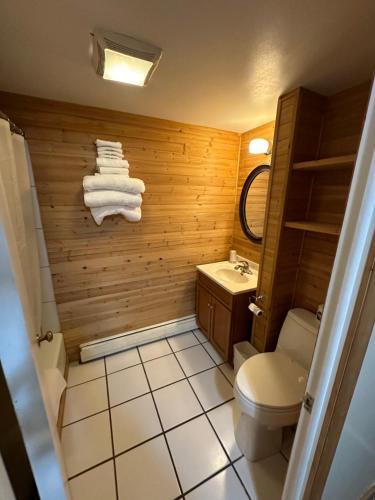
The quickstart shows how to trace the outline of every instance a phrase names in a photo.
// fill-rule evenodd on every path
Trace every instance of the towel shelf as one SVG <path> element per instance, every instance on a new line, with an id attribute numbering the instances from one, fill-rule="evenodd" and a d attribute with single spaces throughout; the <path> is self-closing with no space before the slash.
<path id="1" fill-rule="evenodd" d="M 284 223 L 284 227 L 295 229 L 302 230 L 319 233 L 334 235 L 339 235 L 340 233 L 341 226 L 336 224 L 323 223 L 306 221 L 288 221 Z"/>
<path id="2" fill-rule="evenodd" d="M 295 163 L 292 168 L 297 171 L 320 171 L 333 170 L 345 168 L 350 168 L 354 167 L 356 155 L 346 155 L 335 157 L 314 160 Z"/>

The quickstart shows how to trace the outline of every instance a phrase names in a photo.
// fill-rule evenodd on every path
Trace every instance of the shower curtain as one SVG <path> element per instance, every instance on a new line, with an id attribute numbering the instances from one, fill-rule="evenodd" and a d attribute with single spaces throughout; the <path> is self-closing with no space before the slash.
<path id="1" fill-rule="evenodd" d="M 30 166 L 26 142 L 21 135 L 11 133 L 9 124 L 5 119 L 0 119 L 0 190 L 2 217 L 9 222 L 8 226 L 13 235 L 16 242 L 17 256 L 14 256 L 20 264 L 22 283 L 26 290 L 24 307 L 28 310 L 32 328 L 35 334 L 40 333 L 41 317 L 41 287 L 38 248 L 35 227 L 35 223 L 31 189 Z"/>

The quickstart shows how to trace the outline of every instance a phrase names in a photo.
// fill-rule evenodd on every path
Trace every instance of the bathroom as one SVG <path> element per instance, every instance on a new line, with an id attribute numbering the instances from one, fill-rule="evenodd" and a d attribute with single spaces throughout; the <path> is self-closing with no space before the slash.
<path id="1" fill-rule="evenodd" d="M 374 359 L 373 311 L 366 306 L 373 296 L 374 169 L 375 97 L 372 86 L 375 40 L 371 31 L 375 9 L 371 1 L 261 3 L 216 1 L 197 6 L 188 2 L 155 1 L 93 2 L 32 2 L 4 1 L 0 70 L 0 302 L 5 335 L 0 335 L 2 419 L 0 445 L 0 497 L 85 500 L 146 499 L 292 500 L 306 498 L 372 498 L 375 476 L 374 401 L 361 398 L 374 379 L 369 367 Z M 113 54 L 139 62 L 133 74 L 143 81 L 125 80 L 130 75 L 113 66 Z"/>

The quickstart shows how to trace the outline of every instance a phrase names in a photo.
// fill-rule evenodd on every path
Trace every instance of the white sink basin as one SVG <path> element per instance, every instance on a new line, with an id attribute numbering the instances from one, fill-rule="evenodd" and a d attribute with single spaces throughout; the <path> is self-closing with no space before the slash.
<path id="1" fill-rule="evenodd" d="M 215 273 L 219 279 L 220 279 L 227 282 L 240 283 L 245 283 L 249 281 L 248 277 L 244 275 L 241 275 L 240 272 L 232 269 L 218 269 Z"/>
<path id="2" fill-rule="evenodd" d="M 241 275 L 239 270 L 234 270 L 236 264 L 225 261 L 215 262 L 196 266 L 199 271 L 207 276 L 218 284 L 230 293 L 233 294 L 237 294 L 256 289 L 257 287 L 258 271 L 256 263 L 251 263 L 251 268 L 252 274 L 247 274 Z"/>

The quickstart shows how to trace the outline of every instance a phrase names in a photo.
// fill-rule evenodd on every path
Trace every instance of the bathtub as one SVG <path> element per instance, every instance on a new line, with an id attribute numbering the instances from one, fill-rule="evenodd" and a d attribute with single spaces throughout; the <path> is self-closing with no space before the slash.
<path id="1" fill-rule="evenodd" d="M 39 352 L 39 358 L 40 368 L 44 369 L 58 368 L 64 378 L 65 373 L 66 361 L 66 353 L 63 339 L 63 335 L 60 333 L 55 333 L 53 337 L 53 341 L 49 343 L 45 341 L 41 342 Z"/>

